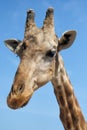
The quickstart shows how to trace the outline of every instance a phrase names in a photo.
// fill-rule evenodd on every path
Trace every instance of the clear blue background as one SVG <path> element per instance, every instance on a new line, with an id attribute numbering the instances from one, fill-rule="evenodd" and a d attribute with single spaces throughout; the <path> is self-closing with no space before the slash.
<path id="1" fill-rule="evenodd" d="M 34 9 L 36 13 L 36 23 L 38 27 L 42 26 L 45 15 L 45 13 L 48 7 L 53 7 L 55 11 L 54 20 L 55 18 L 55 30 L 58 36 L 61 37 L 62 33 L 67 30 L 73 29 L 77 30 L 77 36 L 75 41 L 72 47 L 66 50 L 61 52 L 61 54 L 63 57 L 65 65 L 66 68 L 74 88 L 74 91 L 80 105 L 85 118 L 87 119 L 87 38 L 87 1 L 85 0 L 0 0 L 0 130 L 63 130 L 63 127 L 61 122 L 59 118 L 59 107 L 53 92 L 53 88 L 51 84 L 52 83 L 49 83 L 40 89 L 36 91 L 32 98 L 28 104 L 27 106 L 22 109 L 16 110 L 12 110 L 8 108 L 6 102 L 6 98 L 10 90 L 14 77 L 17 67 L 19 63 L 19 58 L 11 52 L 6 48 L 3 41 L 6 39 L 11 38 L 16 38 L 22 40 L 24 35 L 25 24 L 26 16 L 26 11 L 30 8 Z"/>

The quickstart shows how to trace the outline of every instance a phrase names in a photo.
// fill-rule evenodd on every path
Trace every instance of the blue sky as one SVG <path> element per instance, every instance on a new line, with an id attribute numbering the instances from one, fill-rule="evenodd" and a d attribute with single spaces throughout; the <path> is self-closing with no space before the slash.
<path id="1" fill-rule="evenodd" d="M 66 50 L 61 52 L 62 57 L 63 55 L 64 62 L 75 92 L 75 94 L 78 100 L 85 118 L 87 119 L 87 71 L 86 66 L 87 68 L 87 62 L 86 58 L 87 54 L 87 45 L 86 41 L 87 35 L 87 1 L 85 0 L 51 0 L 14 0 L 16 1 L 10 0 L 1 0 L 0 3 L 0 119 L 0 129 L 3 130 L 30 130 L 45 130 L 43 129 L 48 130 L 47 129 L 51 130 L 55 129 L 56 130 L 63 130 L 63 127 L 61 122 L 59 118 L 59 108 L 57 104 L 56 99 L 54 95 L 53 90 L 51 83 L 49 83 L 37 91 L 35 93 L 30 101 L 27 106 L 22 109 L 16 110 L 15 111 L 8 108 L 6 102 L 6 98 L 10 90 L 16 70 L 19 63 L 19 58 L 11 52 L 6 48 L 3 41 L 6 39 L 11 38 L 16 38 L 22 40 L 24 35 L 25 24 L 26 16 L 26 11 L 30 8 L 34 9 L 36 14 L 36 23 L 38 27 L 42 27 L 44 16 L 45 18 L 45 13 L 48 7 L 53 7 L 55 11 L 54 20 L 55 18 L 55 30 L 58 36 L 61 37 L 62 33 L 67 30 L 73 29 L 77 30 L 77 36 L 75 41 L 72 47 Z"/>

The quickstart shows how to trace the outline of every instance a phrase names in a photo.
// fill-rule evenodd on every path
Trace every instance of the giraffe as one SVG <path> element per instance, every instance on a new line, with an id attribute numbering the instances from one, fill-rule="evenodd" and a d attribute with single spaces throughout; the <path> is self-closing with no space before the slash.
<path id="1" fill-rule="evenodd" d="M 21 42 L 21 40 L 13 39 L 9 39 L 5 40 L 5 43 L 8 48 L 13 52 L 18 55 L 20 59 L 20 63 L 16 72 L 11 90 L 7 98 L 7 103 L 9 107 L 13 109 L 17 109 L 23 107 L 28 103 L 35 91 L 41 87 L 48 82 L 51 81 L 53 85 L 54 91 L 60 110 L 60 118 L 62 122 L 65 129 L 66 130 L 87 130 L 87 125 L 83 115 L 81 111 L 81 109 L 75 96 L 73 88 L 69 79 L 66 71 L 64 65 L 61 55 L 59 53 L 61 50 L 69 48 L 72 44 L 76 36 L 76 32 L 75 30 L 71 30 L 64 33 L 63 34 L 60 39 L 55 33 L 54 24 L 54 9 L 52 8 L 48 8 L 44 22 L 42 28 L 38 28 L 35 23 L 34 21 L 35 15 L 34 11 L 31 9 L 27 11 L 27 15 L 25 27 L 24 38 Z"/>

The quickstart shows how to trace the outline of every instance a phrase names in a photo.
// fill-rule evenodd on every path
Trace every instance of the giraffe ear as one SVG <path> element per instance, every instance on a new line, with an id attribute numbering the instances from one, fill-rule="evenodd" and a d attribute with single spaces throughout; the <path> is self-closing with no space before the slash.
<path id="1" fill-rule="evenodd" d="M 23 43 L 19 40 L 15 39 L 8 39 L 4 41 L 6 46 L 13 52 L 17 54 L 20 49 L 21 48 L 19 48 L 21 43 Z"/>
<path id="2" fill-rule="evenodd" d="M 62 36 L 58 41 L 58 47 L 59 51 L 70 47 L 73 43 L 75 39 L 76 35 L 76 31 L 75 30 L 72 30 L 65 32 Z"/>

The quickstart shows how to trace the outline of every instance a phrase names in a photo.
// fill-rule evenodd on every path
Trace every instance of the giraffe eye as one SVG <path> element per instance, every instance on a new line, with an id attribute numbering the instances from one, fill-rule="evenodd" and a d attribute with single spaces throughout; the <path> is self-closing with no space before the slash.
<path id="1" fill-rule="evenodd" d="M 56 51 L 49 50 L 46 54 L 47 57 L 52 57 L 50 58 L 54 57 L 55 53 L 56 55 Z"/>
<path id="2" fill-rule="evenodd" d="M 24 51 L 27 47 L 25 41 L 22 46 L 22 48 Z"/>

